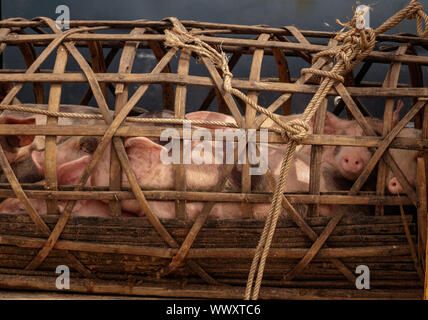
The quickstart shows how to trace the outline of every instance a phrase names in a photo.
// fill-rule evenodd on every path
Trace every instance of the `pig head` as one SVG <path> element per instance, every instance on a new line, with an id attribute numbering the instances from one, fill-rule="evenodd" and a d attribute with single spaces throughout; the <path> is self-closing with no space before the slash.
<path id="1" fill-rule="evenodd" d="M 402 171 L 407 180 L 412 187 L 416 187 L 416 178 L 417 158 L 421 154 L 419 151 L 415 150 L 398 149 L 390 148 L 389 151 L 392 157 L 396 162 L 398 166 Z M 402 186 L 391 170 L 389 170 L 387 177 L 387 182 L 386 186 L 389 192 L 393 194 L 403 193 L 404 191 Z M 422 131 L 418 129 L 412 128 L 403 128 L 397 136 L 410 138 L 421 139 L 422 137 Z"/>
<path id="2" fill-rule="evenodd" d="M 142 189 L 161 190 L 174 189 L 175 185 L 174 172 L 173 164 L 162 161 L 161 153 L 167 154 L 169 150 L 147 138 L 140 137 L 126 139 L 124 144 L 131 167 L 135 174 L 137 180 Z M 221 171 L 220 172 L 221 165 L 211 164 L 192 164 L 184 164 L 187 190 L 196 191 L 209 191 L 214 189 L 220 177 Z M 108 147 L 88 180 L 87 185 L 96 186 L 108 186 L 109 181 L 110 150 Z M 211 212 L 211 217 L 222 218 L 235 218 L 240 216 L 240 205 L 236 203 L 219 203 L 214 206 Z M 175 218 L 175 205 L 173 201 L 148 201 L 151 208 L 155 215 L 161 218 Z M 63 174 L 76 176 L 80 178 L 90 160 L 90 156 L 88 155 L 67 163 L 67 169 Z M 122 209 L 133 214 L 142 216 L 144 215 L 136 200 L 121 200 Z M 196 217 L 199 213 L 203 206 L 203 202 L 191 201 L 186 201 L 186 211 L 191 219 Z M 129 188 L 129 181 L 123 172 L 122 179 L 122 185 Z M 193 148 L 191 152 L 198 152 L 197 148 Z M 74 181 L 69 177 L 64 180 L 70 181 Z"/>
<path id="3" fill-rule="evenodd" d="M 98 144 L 100 139 L 98 137 L 86 136 L 82 137 L 74 137 L 68 138 L 56 146 L 56 164 L 57 168 L 63 164 L 72 160 L 77 159 L 85 155 L 92 154 Z M 11 163 L 11 167 L 20 183 L 32 183 L 44 179 L 45 173 L 45 150 L 39 151 L 35 150 L 25 157 L 15 162 Z M 0 175 L 0 182 L 8 182 L 3 172 Z"/>
<path id="4" fill-rule="evenodd" d="M 29 156 L 30 153 L 34 150 L 43 150 L 45 147 L 45 136 L 17 135 L 0 136 L 0 143 L 5 153 L 9 163 L 17 162 Z M 14 124 L 37 125 L 46 125 L 47 117 L 44 115 L 5 110 L 0 116 L 0 124 Z M 98 108 L 82 106 L 62 105 L 59 112 L 93 114 L 100 114 Z M 83 124 L 87 125 L 102 124 L 103 120 L 92 119 L 64 118 L 60 117 L 58 120 L 58 125 L 72 125 Z M 58 143 L 67 138 L 58 135 L 57 140 Z M 44 110 L 48 108 L 44 106 L 38 108 Z"/>
<path id="5" fill-rule="evenodd" d="M 103 202 L 96 200 L 79 200 L 75 205 L 72 212 L 72 215 L 77 216 L 86 216 L 109 217 L 109 205 Z M 61 185 L 75 185 L 78 181 L 81 173 L 74 170 L 75 169 L 74 162 L 73 161 L 62 164 L 57 170 L 58 182 Z M 0 203 L 0 213 L 25 213 L 26 211 L 24 206 L 20 200 L 15 198 L 8 198 Z M 47 213 L 46 201 L 41 199 L 28 199 L 36 211 L 41 215 L 46 215 Z M 64 210 L 66 203 L 67 202 L 62 200 L 58 202 L 58 207 L 60 211 Z M 127 212 L 126 211 L 123 216 L 135 216 Z M 43 184 L 45 182 L 40 180 L 39 184 Z"/>

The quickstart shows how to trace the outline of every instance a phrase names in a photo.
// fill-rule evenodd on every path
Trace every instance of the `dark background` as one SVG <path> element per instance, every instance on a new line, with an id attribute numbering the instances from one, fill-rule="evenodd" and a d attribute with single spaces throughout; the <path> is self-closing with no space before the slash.
<path id="1" fill-rule="evenodd" d="M 370 16 L 370 26 L 375 28 L 408 4 L 410 0 L 382 0 L 362 2 L 343 0 L 243 0 L 236 1 L 226 0 L 187 0 L 183 1 L 161 0 L 60 0 L 2 0 L 2 18 L 16 17 L 31 18 L 41 15 L 57 19 L 56 6 L 63 4 L 69 6 L 72 19 L 96 19 L 127 20 L 142 19 L 159 20 L 165 17 L 174 16 L 180 19 L 251 25 L 264 24 L 276 27 L 287 25 L 294 25 L 300 29 L 313 30 L 338 31 L 341 27 L 334 21 L 338 18 L 344 22 L 352 16 L 352 7 L 361 4 L 369 4 L 372 8 Z M 160 85 L 153 85 L 138 104 L 147 109 L 159 109 L 161 105 Z M 62 103 L 78 103 L 86 90 L 85 86 L 77 84 L 66 84 L 64 88 Z M 139 51 L 133 72 L 149 72 L 157 62 L 149 51 Z M 191 111 L 198 107 L 204 98 L 208 88 L 189 88 L 187 102 L 187 110 Z M 26 68 L 18 50 L 7 48 L 4 58 L 4 67 L 9 68 Z M 374 115 L 381 117 L 385 99 L 371 98 L 361 100 Z M 248 77 L 250 69 L 251 57 L 242 58 L 233 71 L 235 77 Z M 376 81 L 383 81 L 389 65 L 379 65 L 367 74 L 365 80 Z M 277 77 L 276 68 L 272 57 L 265 56 L 261 77 Z M 311 97 L 307 95 L 294 95 L 292 102 L 292 112 L 302 112 Z M 291 58 L 289 61 L 292 77 L 299 77 L 301 68 L 309 66 L 300 60 Z M 407 32 L 416 33 L 415 21 L 405 21 L 389 33 Z M 27 84 L 18 96 L 23 102 L 32 101 L 31 85 Z M 263 106 L 270 104 L 278 95 L 265 93 L 260 95 L 259 103 Z M 190 74 L 208 74 L 200 64 L 191 63 Z M 407 66 L 403 65 L 399 82 L 409 83 Z M 119 57 L 110 65 L 109 72 L 117 72 Z M 52 56 L 41 68 L 52 68 L 54 61 Z M 67 70 L 77 70 L 75 62 L 70 60 Z M 110 107 L 115 103 L 111 94 L 108 100 Z M 424 82 L 428 82 L 426 68 L 424 67 Z M 428 1 L 420 0 L 424 7 L 428 8 Z M 417 54 L 426 55 L 426 50 L 420 49 Z M 407 109 L 411 103 L 411 99 L 405 99 Z M 330 101 L 329 107 L 330 111 L 333 106 Z M 89 104 L 95 105 L 94 99 Z M 215 110 L 215 103 L 210 109 Z"/>

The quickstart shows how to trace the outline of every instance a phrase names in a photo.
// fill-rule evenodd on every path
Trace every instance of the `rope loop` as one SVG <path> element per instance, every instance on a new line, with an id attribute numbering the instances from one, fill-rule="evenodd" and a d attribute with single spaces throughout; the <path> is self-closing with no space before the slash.
<path id="1" fill-rule="evenodd" d="M 345 81 L 343 76 L 333 72 L 325 70 L 321 70 L 313 68 L 305 68 L 301 69 L 301 71 L 302 76 L 304 74 L 310 73 L 316 76 L 322 77 L 326 77 L 339 81 L 343 83 Z"/>
<path id="2" fill-rule="evenodd" d="M 300 119 L 295 119 L 283 124 L 283 129 L 285 129 L 281 131 L 281 135 L 283 139 L 287 142 L 291 140 L 297 142 L 295 143 L 299 143 L 302 139 L 307 138 L 310 127 L 307 123 Z"/>
<path id="3" fill-rule="evenodd" d="M 411 9 L 408 13 L 406 17 L 409 20 L 415 19 L 417 23 L 417 31 L 419 36 L 423 37 L 427 35 L 427 24 L 428 20 L 427 16 L 423 10 L 424 10 L 422 4 L 417 1 L 413 1 L 413 3 Z M 424 20 L 425 24 L 425 30 L 422 30 L 422 19 Z"/>

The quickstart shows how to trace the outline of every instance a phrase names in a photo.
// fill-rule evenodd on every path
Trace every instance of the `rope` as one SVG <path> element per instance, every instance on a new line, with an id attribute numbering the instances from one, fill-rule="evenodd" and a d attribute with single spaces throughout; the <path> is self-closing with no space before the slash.
<path id="1" fill-rule="evenodd" d="M 0 104 L 0 110 L 6 110 L 44 115 L 54 117 L 72 118 L 83 119 L 91 119 L 102 120 L 105 118 L 99 114 L 69 113 L 63 112 L 55 112 L 46 110 L 38 109 L 31 107 L 27 107 L 23 105 L 8 105 Z M 141 123 L 166 124 L 175 124 L 179 125 L 184 123 L 189 122 L 195 125 L 207 125 L 223 127 L 238 128 L 238 125 L 234 123 L 217 121 L 199 120 L 174 119 L 162 118 L 147 118 L 131 117 L 127 117 L 126 121 L 130 122 Z M 274 131 L 280 132 L 280 130 L 274 128 L 273 132 Z"/>
<path id="2" fill-rule="evenodd" d="M 357 20 L 363 13 L 354 13 L 353 19 L 347 23 L 339 23 L 344 27 L 334 39 L 343 44 L 320 52 L 313 56 L 313 65 L 319 58 L 324 57 L 336 62 L 332 69 L 328 71 L 311 68 L 302 69 L 302 73 L 309 73 L 323 78 L 319 88 L 304 111 L 301 118 L 285 123 L 275 114 L 260 106 L 239 90 L 232 87 L 231 80 L 233 76 L 228 67 L 228 59 L 224 52 L 219 52 L 195 36 L 189 33 L 176 18 L 168 18 L 173 25 L 172 30 L 165 30 L 165 45 L 190 50 L 203 57 L 207 57 L 218 68 L 223 72 L 223 87 L 225 91 L 236 96 L 259 112 L 264 114 L 278 124 L 282 130 L 281 134 L 285 141 L 289 145 L 282 161 L 279 182 L 274 193 L 269 213 L 253 259 L 248 278 L 245 294 L 245 299 L 258 299 L 267 256 L 269 252 L 281 208 L 281 200 L 289 169 L 299 142 L 308 135 L 309 122 L 333 85 L 337 81 L 344 82 L 343 75 L 349 72 L 370 54 L 376 44 L 376 35 L 383 33 L 398 24 L 404 19 L 417 19 L 417 32 L 422 38 L 427 35 L 428 18 L 419 2 L 412 0 L 407 7 L 396 14 L 375 30 L 369 28 L 362 30 L 356 27 Z M 422 27 L 422 19 L 425 24 L 425 31 Z M 257 271 L 257 279 L 253 282 Z"/>

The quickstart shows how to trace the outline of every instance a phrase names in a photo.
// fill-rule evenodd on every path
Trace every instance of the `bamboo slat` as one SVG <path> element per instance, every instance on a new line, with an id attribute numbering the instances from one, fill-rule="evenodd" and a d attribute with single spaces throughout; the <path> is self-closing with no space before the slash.
<path id="1" fill-rule="evenodd" d="M 387 99 L 384 110 L 383 126 L 383 130 L 382 135 L 386 136 L 392 128 L 393 117 L 395 101 L 392 99 Z M 396 88 L 397 86 L 399 76 L 401 67 L 401 62 L 393 62 L 390 67 L 384 81 L 384 87 L 389 87 Z M 387 174 L 387 167 L 385 163 L 381 160 L 378 167 L 377 181 L 377 185 L 376 190 L 379 195 L 383 195 L 385 189 Z M 405 44 L 399 47 L 396 52 L 396 55 L 400 55 L 405 53 L 409 45 Z M 384 206 L 376 206 L 376 215 L 384 215 Z"/>
<path id="2" fill-rule="evenodd" d="M 30 43 L 23 43 L 18 45 L 19 48 L 24 60 L 27 67 L 28 68 L 33 64 L 37 57 L 35 51 L 34 46 Z M 44 87 L 43 89 L 44 84 L 42 83 L 33 83 L 33 90 L 34 98 L 37 103 L 44 103 L 45 98 L 44 97 Z M 35 71 L 39 73 L 40 70 Z"/>
<path id="3" fill-rule="evenodd" d="M 428 228 L 427 217 L 428 212 L 427 199 L 426 172 L 425 163 L 423 158 L 419 157 L 417 160 L 417 188 L 416 188 L 419 201 L 418 214 L 417 212 L 418 220 L 418 254 L 419 258 L 418 261 L 421 265 L 422 269 L 426 268 L 426 261 L 424 261 L 424 254 L 426 260 L 426 253 Z M 427 278 L 427 274 L 425 270 L 425 281 Z"/>
<path id="4" fill-rule="evenodd" d="M 55 249 L 90 252 L 123 254 L 138 255 L 144 255 L 161 258 L 171 258 L 177 253 L 178 249 L 166 248 L 147 247 L 126 245 L 105 244 L 77 241 L 59 240 L 55 245 Z M 390 255 L 399 256 L 409 254 L 409 248 L 405 245 L 400 246 L 395 245 L 391 246 L 379 246 L 367 247 L 345 248 L 330 248 L 320 249 L 317 253 L 317 259 L 323 259 L 354 257 L 365 257 L 386 256 Z M 249 248 L 192 248 L 188 250 L 187 256 L 192 259 L 213 258 L 225 258 L 250 259 L 254 254 L 256 250 Z M 16 236 L 6 236 L 0 235 L 0 243 L 10 245 L 26 248 L 41 248 L 44 243 L 43 239 L 32 238 Z M 304 258 L 309 250 L 297 248 L 291 248 L 287 249 L 283 248 L 273 248 L 269 253 L 269 257 L 285 259 L 297 259 Z M 287 275 L 284 280 L 291 280 L 291 275 Z"/>
<path id="5" fill-rule="evenodd" d="M 309 194 L 320 195 L 321 171 L 321 167 L 323 147 L 321 146 L 311 146 L 310 169 Z M 328 102 L 325 98 L 318 111 L 317 111 L 313 130 L 315 134 L 322 134 L 324 129 L 324 124 L 326 116 Z M 314 205 L 308 207 L 308 215 L 313 216 L 318 215 L 319 205 Z"/>
<path id="6" fill-rule="evenodd" d="M 81 125 L 65 126 L 55 126 L 35 125 L 33 126 L 9 124 L 0 126 L 0 135 L 44 135 L 49 136 L 53 135 L 74 136 L 102 136 L 104 131 L 109 127 L 101 125 L 95 125 L 90 127 Z M 348 146 L 379 147 L 382 140 L 380 137 L 365 136 L 359 137 L 352 137 L 337 135 L 318 135 L 312 134 L 305 138 L 300 142 L 305 145 L 339 145 Z M 155 128 L 151 127 L 145 128 L 141 126 L 136 127 L 134 126 L 123 125 L 116 131 L 114 135 L 120 137 L 134 137 L 138 136 L 157 137 L 161 135 L 162 130 L 168 128 L 161 126 Z M 426 150 L 428 143 L 426 139 L 420 139 L 400 137 L 395 137 L 389 147 L 400 149 L 418 150 L 422 151 Z M 284 143 L 278 134 L 270 132 L 268 136 L 268 143 Z M 183 138 L 183 133 L 181 128 L 176 128 L 178 134 Z M 257 134 L 257 143 L 259 140 L 259 135 Z M 214 141 L 216 135 L 212 134 Z"/>
<path id="7" fill-rule="evenodd" d="M 174 104 L 175 118 L 178 119 L 184 119 L 186 111 L 187 91 L 187 86 L 183 85 L 177 85 L 175 95 L 175 106 Z M 175 164 L 173 165 L 175 178 L 175 186 L 177 191 L 186 191 L 186 180 L 185 169 L 183 165 L 183 154 L 185 149 L 182 143 L 180 143 L 180 161 L 178 165 Z M 177 71 L 177 75 L 186 75 L 189 73 L 189 69 L 191 56 L 191 52 L 188 50 L 183 50 L 180 55 Z M 186 202 L 182 200 L 175 200 L 175 208 L 176 216 L 181 219 L 186 219 Z"/>
<path id="8" fill-rule="evenodd" d="M 259 81 L 260 77 L 264 53 L 263 49 L 258 49 L 254 52 L 251 66 L 249 78 L 250 81 Z M 251 192 L 251 181 L 250 168 L 251 166 L 248 153 L 245 156 L 246 160 L 242 167 L 241 178 L 242 189 L 241 189 L 243 193 Z M 247 104 L 245 108 L 245 120 L 246 128 L 251 129 L 256 117 L 256 110 Z M 243 217 L 252 218 L 252 212 L 250 204 L 243 202 L 241 206 Z M 259 93 L 258 91 L 248 91 L 247 94 L 248 98 L 249 98 L 257 104 Z M 262 34 L 256 39 L 259 41 L 265 41 L 270 38 L 270 34 Z"/>
<path id="9" fill-rule="evenodd" d="M 148 296 L 189 298 L 192 297 L 218 299 L 241 299 L 244 293 L 245 288 L 241 287 L 229 287 L 226 291 L 223 286 L 211 286 L 189 285 L 183 288 L 171 288 L 165 285 L 161 286 L 157 285 L 125 285 L 122 283 L 114 283 L 98 280 L 89 282 L 77 279 L 71 283 L 70 292 L 76 292 L 98 294 L 106 294 Z M 421 293 L 421 289 L 413 290 L 390 290 L 386 291 L 380 290 L 361 290 L 357 291 L 353 290 L 333 289 L 293 289 L 262 287 L 260 293 L 260 299 L 337 299 L 341 300 L 350 299 L 416 299 L 420 299 Z M 0 286 L 12 289 L 20 289 L 37 290 L 56 291 L 55 282 L 55 277 L 16 276 L 10 275 L 0 275 Z"/>
<path id="10" fill-rule="evenodd" d="M 269 26 L 252 25 L 252 26 L 245 25 L 218 23 L 183 20 L 181 22 L 185 27 L 218 30 L 222 31 L 227 30 L 241 34 L 247 34 L 272 33 L 284 35 L 293 35 L 287 27 L 277 28 Z M 107 26 L 111 28 L 126 28 L 131 29 L 135 27 L 168 28 L 172 25 L 166 21 L 158 21 L 142 20 L 138 21 L 96 20 L 70 20 L 69 22 L 71 27 L 88 27 Z M 396 35 L 382 34 L 377 36 L 377 41 L 382 41 L 404 43 L 411 43 L 417 45 L 428 45 L 428 40 L 410 35 Z M 19 20 L 7 19 L 0 22 L 1 27 L 37 27 L 48 26 L 44 21 L 36 20 Z M 325 38 L 329 39 L 337 35 L 337 32 L 306 30 L 299 30 L 305 37 L 316 38 Z"/>
<path id="11" fill-rule="evenodd" d="M 143 84 L 156 83 L 172 83 L 182 85 L 191 85 L 209 87 L 217 86 L 210 78 L 206 77 L 192 75 L 186 76 L 180 76 L 176 74 L 129 74 L 107 73 L 94 74 L 95 79 L 100 82 L 145 83 Z M 238 89 L 244 90 L 284 92 L 288 94 L 280 97 L 283 104 L 288 98 L 289 93 L 295 93 L 314 94 L 319 86 L 313 85 L 306 85 L 301 82 L 289 83 L 266 81 L 252 81 L 236 79 L 232 79 L 232 86 Z M 395 89 L 389 88 L 364 87 L 347 87 L 349 93 L 355 97 L 421 97 L 428 97 L 428 88 L 423 88 L 400 87 Z M 15 82 L 19 83 L 26 82 L 87 82 L 85 75 L 81 73 L 69 72 L 61 76 L 49 73 L 27 74 L 14 73 L 10 74 L 2 74 L 2 82 Z M 278 100 L 268 108 L 270 111 L 281 106 Z M 333 88 L 326 94 L 330 96 L 335 96 L 338 94 Z M 311 78 L 307 75 L 306 78 Z"/>
<path id="12" fill-rule="evenodd" d="M 131 73 L 139 43 L 138 42 L 130 43 L 126 43 L 122 52 L 118 71 L 121 73 Z M 120 191 L 121 187 L 122 169 L 115 149 L 111 149 L 110 174 L 110 191 Z M 128 100 L 129 90 L 128 84 L 118 83 L 117 82 L 115 92 L 116 98 L 114 115 L 117 115 Z M 119 201 L 115 199 L 109 203 L 110 209 L 111 216 L 121 216 L 121 206 Z M 146 30 L 137 28 L 130 33 L 137 34 L 143 34 Z"/>
<path id="13" fill-rule="evenodd" d="M 45 138 L 45 179 L 46 183 L 45 186 L 46 190 L 57 190 L 57 174 L 56 170 L 57 166 L 56 161 L 56 146 L 57 136 L 49 136 Z M 49 111 L 58 112 L 61 100 L 62 84 L 51 84 L 48 109 Z M 56 60 L 54 68 L 54 72 L 60 73 L 64 73 L 68 59 L 68 53 L 64 47 L 60 46 L 58 49 Z M 58 214 L 59 212 L 57 205 L 57 201 L 55 199 L 46 201 L 47 209 L 48 214 Z M 47 117 L 46 122 L 47 126 L 58 124 L 58 118 L 54 117 Z"/>

